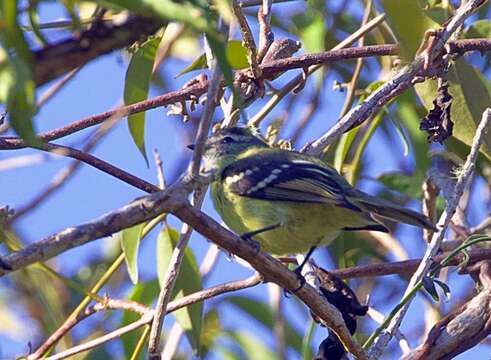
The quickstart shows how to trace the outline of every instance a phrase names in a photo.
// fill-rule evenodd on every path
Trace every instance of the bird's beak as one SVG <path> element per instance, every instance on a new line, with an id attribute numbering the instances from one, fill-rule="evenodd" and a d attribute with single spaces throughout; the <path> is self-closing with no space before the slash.
<path id="1" fill-rule="evenodd" d="M 195 144 L 190 144 L 186 146 L 191 150 L 194 150 L 195 148 Z"/>

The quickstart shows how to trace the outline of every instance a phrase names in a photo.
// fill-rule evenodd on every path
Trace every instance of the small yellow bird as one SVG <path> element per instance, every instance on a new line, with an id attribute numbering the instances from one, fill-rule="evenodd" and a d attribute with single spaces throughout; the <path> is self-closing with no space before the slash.
<path id="1" fill-rule="evenodd" d="M 269 147 L 265 141 L 254 130 L 244 127 L 232 127 L 219 130 L 206 141 L 203 159 L 205 172 L 213 171 L 214 175 L 211 190 L 214 206 L 228 227 L 246 239 L 253 239 L 259 243 L 262 250 L 275 255 L 293 254 L 309 252 L 307 258 L 317 246 L 328 244 L 343 231 L 371 230 L 389 232 L 380 219 L 388 219 L 434 230 L 434 226 L 426 216 L 382 199 L 374 197 L 354 188 L 334 169 L 315 157 L 292 151 Z"/>

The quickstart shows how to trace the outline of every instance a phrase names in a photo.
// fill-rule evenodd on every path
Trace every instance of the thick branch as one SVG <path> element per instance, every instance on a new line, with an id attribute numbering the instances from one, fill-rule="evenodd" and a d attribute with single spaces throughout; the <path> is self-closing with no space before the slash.
<path id="1" fill-rule="evenodd" d="M 114 50 L 126 47 L 143 37 L 153 34 L 161 27 L 165 25 L 164 21 L 149 18 L 139 17 L 131 17 L 123 23 L 118 25 L 113 23 L 100 21 L 90 28 L 84 31 L 79 36 L 69 38 L 34 52 L 34 78 L 37 86 L 42 85 L 100 56 L 108 53 Z"/>

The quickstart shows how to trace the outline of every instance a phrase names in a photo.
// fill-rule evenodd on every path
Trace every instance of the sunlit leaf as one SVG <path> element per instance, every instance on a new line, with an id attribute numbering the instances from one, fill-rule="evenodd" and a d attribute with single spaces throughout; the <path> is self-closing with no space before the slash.
<path id="1" fill-rule="evenodd" d="M 200 273 L 193 254 L 189 246 L 185 251 L 184 258 L 174 288 L 172 299 L 176 300 L 202 289 Z M 178 323 L 186 333 L 195 353 L 199 354 L 200 348 L 199 340 L 202 326 L 202 316 L 203 310 L 202 301 L 178 310 L 173 313 Z M 173 251 L 179 239 L 179 233 L 166 225 L 162 230 L 157 241 L 157 256 L 158 276 L 161 287 L 165 278 Z"/>
<path id="2" fill-rule="evenodd" d="M 137 49 L 132 55 L 127 70 L 125 79 L 124 98 L 125 104 L 132 104 L 147 99 L 149 87 L 152 75 L 152 71 L 156 53 L 162 37 L 152 37 L 137 48 Z M 128 116 L 128 126 L 134 142 L 140 151 L 148 166 L 148 159 L 146 154 L 144 137 L 145 133 L 145 112 L 140 112 Z"/>
<path id="3" fill-rule="evenodd" d="M 247 51 L 243 45 L 241 41 L 236 40 L 232 40 L 227 43 L 226 53 L 226 57 L 232 69 L 243 69 L 248 67 L 249 65 L 247 58 Z M 201 54 L 198 58 L 194 60 L 191 64 L 176 75 L 177 77 L 195 70 L 207 68 L 206 58 L 205 54 Z"/>
<path id="4" fill-rule="evenodd" d="M 130 278 L 133 283 L 134 284 L 138 283 L 138 254 L 139 246 L 141 238 L 141 232 L 144 225 L 143 223 L 127 228 L 122 231 L 116 235 L 120 238 L 121 247 L 124 253 L 128 272 Z"/>
<path id="5" fill-rule="evenodd" d="M 402 56 L 407 61 L 413 59 L 415 54 L 423 40 L 425 32 L 430 29 L 438 28 L 439 24 L 428 17 L 423 10 L 418 1 L 412 0 L 400 0 L 396 1 L 390 0 L 382 0 L 384 10 L 387 16 L 386 19 L 400 43 Z"/>

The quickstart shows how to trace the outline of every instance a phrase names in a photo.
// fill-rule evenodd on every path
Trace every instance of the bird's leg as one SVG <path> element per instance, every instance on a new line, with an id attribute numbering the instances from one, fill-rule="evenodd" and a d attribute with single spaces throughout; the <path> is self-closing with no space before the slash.
<path id="1" fill-rule="evenodd" d="M 304 259 L 300 265 L 294 270 L 294 272 L 297 276 L 300 282 L 300 286 L 292 291 L 294 292 L 294 293 L 301 289 L 305 284 L 306 283 L 306 279 L 305 278 L 302 274 L 302 270 L 305 265 L 315 250 L 317 246 L 312 246 L 307 253 Z"/>
<path id="2" fill-rule="evenodd" d="M 282 224 L 279 223 L 272 225 L 253 231 L 242 234 L 240 237 L 254 247 L 257 251 L 258 253 L 260 250 L 260 246 L 258 242 L 253 239 L 253 236 L 275 229 L 281 226 L 281 225 Z"/>

